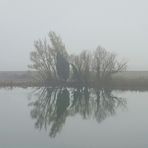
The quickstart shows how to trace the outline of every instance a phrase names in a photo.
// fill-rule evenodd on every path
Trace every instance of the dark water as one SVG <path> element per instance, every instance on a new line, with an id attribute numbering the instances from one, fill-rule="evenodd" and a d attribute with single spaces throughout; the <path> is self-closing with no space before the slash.
<path id="1" fill-rule="evenodd" d="M 87 88 L 79 89 L 54 89 L 52 88 L 36 90 L 34 93 L 32 89 L 26 89 L 16 88 L 18 89 L 8 90 L 0 89 L 0 147 L 5 148 L 39 148 L 43 147 L 45 148 L 49 147 L 54 148 L 99 148 L 148 148 L 148 120 L 147 116 L 148 112 L 148 92 L 133 92 L 127 91 L 123 92 L 119 91 L 86 89 Z"/>

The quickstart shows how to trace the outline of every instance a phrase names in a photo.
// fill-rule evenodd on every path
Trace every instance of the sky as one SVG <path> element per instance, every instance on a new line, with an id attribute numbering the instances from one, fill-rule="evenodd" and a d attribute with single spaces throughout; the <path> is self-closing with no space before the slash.
<path id="1" fill-rule="evenodd" d="M 93 50 L 100 45 L 108 50 L 117 54 L 119 58 L 123 59 L 128 61 L 128 70 L 148 70 L 148 23 L 148 0 L 0 0 L 0 71 L 15 71 L 28 70 L 27 65 L 30 64 L 30 60 L 29 56 L 30 52 L 34 50 L 33 44 L 36 39 L 48 37 L 49 31 L 54 31 L 62 37 L 62 39 L 66 46 L 69 53 L 78 53 L 84 49 Z"/>

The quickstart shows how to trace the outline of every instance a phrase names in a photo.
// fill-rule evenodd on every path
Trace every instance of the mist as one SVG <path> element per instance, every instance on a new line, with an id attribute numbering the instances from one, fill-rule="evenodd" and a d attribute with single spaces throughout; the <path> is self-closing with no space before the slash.
<path id="1" fill-rule="evenodd" d="M 47 36 L 48 32 L 52 30 L 61 36 L 64 42 L 69 53 L 78 53 L 84 49 L 93 50 L 99 45 L 104 47 L 112 52 L 116 53 L 120 57 L 128 61 L 128 70 L 148 70 L 147 52 L 148 46 L 147 42 L 148 32 L 148 22 L 147 18 L 148 8 L 147 10 L 148 2 L 145 0 L 124 0 L 126 1 L 114 0 L 111 1 L 107 0 L 91 0 L 86 1 L 82 0 L 66 0 L 60 1 L 54 0 L 28 0 L 24 1 L 16 0 L 11 1 L 5 0 L 0 0 L 0 25 L 1 23 L 0 32 L 0 71 L 15 71 L 28 70 L 27 66 L 30 62 L 29 53 L 34 49 L 33 42 L 39 38 L 43 39 Z"/>

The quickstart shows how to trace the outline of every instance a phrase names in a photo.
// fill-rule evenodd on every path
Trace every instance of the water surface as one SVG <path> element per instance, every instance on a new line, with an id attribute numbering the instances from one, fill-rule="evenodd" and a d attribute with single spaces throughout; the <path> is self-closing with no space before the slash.
<path id="1" fill-rule="evenodd" d="M 38 148 L 42 147 L 47 148 L 47 147 L 56 148 L 83 148 L 81 147 L 90 148 L 109 148 L 147 148 L 148 144 L 148 121 L 147 117 L 148 109 L 148 92 L 136 92 L 124 91 L 126 92 L 106 90 L 108 91 L 97 91 L 85 89 L 81 90 L 77 89 L 42 89 L 32 94 L 33 90 L 29 88 L 27 89 L 15 88 L 17 89 L 10 90 L 0 89 L 0 146 L 3 148 Z"/>

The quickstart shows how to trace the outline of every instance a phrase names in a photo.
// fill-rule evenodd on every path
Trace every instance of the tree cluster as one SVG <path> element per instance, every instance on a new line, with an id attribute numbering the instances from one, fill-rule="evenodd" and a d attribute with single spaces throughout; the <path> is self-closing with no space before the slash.
<path id="1" fill-rule="evenodd" d="M 72 55 L 68 54 L 68 53 L 65 46 L 60 37 L 53 32 L 49 32 L 49 40 L 50 41 L 38 39 L 40 40 L 34 42 L 34 44 L 35 50 L 31 52 L 30 56 L 31 58 L 32 63 L 29 67 L 36 71 L 37 71 L 37 77 L 36 75 L 37 80 L 41 80 L 42 82 L 47 83 L 53 81 L 64 81 L 77 82 L 83 84 L 88 84 L 94 82 L 95 82 L 99 85 L 109 81 L 111 78 L 112 74 L 123 71 L 125 70 L 127 65 L 126 62 L 117 60 L 117 56 L 115 54 L 108 51 L 100 46 L 99 46 L 92 52 L 89 50 L 85 50 L 76 55 Z"/>

